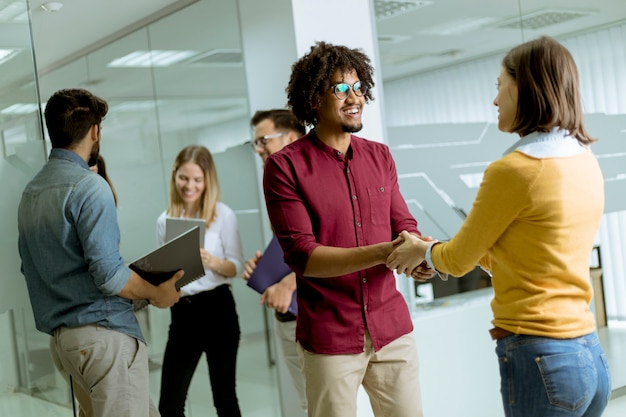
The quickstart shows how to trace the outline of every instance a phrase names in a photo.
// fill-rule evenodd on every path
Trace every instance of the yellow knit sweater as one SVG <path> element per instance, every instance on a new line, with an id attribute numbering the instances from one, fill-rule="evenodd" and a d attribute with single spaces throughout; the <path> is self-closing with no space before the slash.
<path id="1" fill-rule="evenodd" d="M 594 319 L 589 307 L 592 294 L 589 270 L 589 257 L 600 222 L 604 203 L 603 179 L 597 160 L 589 150 L 574 156 L 539 159 L 515 151 L 492 163 L 487 169 L 471 211 L 459 231 L 449 242 L 434 245 L 431 250 L 432 261 L 437 270 L 460 276 L 472 270 L 478 263 L 493 273 L 494 298 L 491 304 L 494 316 L 493 324 L 514 333 L 559 338 L 570 338 L 588 334 L 595 329 Z"/>

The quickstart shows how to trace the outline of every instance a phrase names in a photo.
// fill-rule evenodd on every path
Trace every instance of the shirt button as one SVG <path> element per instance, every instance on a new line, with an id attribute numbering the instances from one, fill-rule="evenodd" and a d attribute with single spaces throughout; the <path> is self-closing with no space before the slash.
<path id="1" fill-rule="evenodd" d="M 354 194 L 352 197 L 353 200 L 356 200 L 357 198 L 356 194 L 355 196 Z"/>
<path id="2" fill-rule="evenodd" d="M 384 192 L 384 187 L 380 187 L 379 190 L 380 192 Z"/>
<path id="3" fill-rule="evenodd" d="M 350 169 L 348 167 L 346 170 L 347 173 L 350 173 Z"/>
<path id="4" fill-rule="evenodd" d="M 357 227 L 361 227 L 361 223 L 359 222 L 357 222 Z"/>
<path id="5" fill-rule="evenodd" d="M 365 309 L 367 312 L 368 308 L 367 303 L 364 307 L 364 311 Z"/>
<path id="6" fill-rule="evenodd" d="M 367 283 L 367 278 L 363 278 L 362 281 L 363 283 Z"/>

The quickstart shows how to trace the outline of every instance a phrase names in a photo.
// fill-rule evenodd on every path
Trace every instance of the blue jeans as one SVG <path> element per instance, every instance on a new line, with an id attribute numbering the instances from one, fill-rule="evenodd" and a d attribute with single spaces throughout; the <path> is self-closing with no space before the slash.
<path id="1" fill-rule="evenodd" d="M 556 339 L 543 337 L 520 335 L 508 336 L 497 341 L 496 353 L 498 357 L 501 379 L 501 393 L 506 417 L 562 417 L 566 416 L 587 417 L 600 417 L 610 398 L 611 392 L 611 385 L 607 359 L 595 332 L 588 335 L 571 339 Z"/>

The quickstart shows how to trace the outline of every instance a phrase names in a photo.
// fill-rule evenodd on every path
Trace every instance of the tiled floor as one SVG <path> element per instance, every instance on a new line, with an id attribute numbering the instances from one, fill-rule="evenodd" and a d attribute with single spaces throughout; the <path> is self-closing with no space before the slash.
<path id="1" fill-rule="evenodd" d="M 275 369 L 268 366 L 265 342 L 261 337 L 242 340 L 239 354 L 238 373 L 238 388 L 240 404 L 243 415 L 247 417 L 280 417 L 280 410 Z M 611 400 L 603 417 L 626 417 L 626 327 L 613 326 L 609 329 L 600 329 L 599 333 L 608 356 L 613 376 L 615 397 Z M 73 414 L 70 409 L 62 407 L 22 394 L 0 394 L 0 417 L 69 417 Z M 199 366 L 191 385 L 188 404 L 187 417 L 211 417 L 216 416 L 213 406 L 206 364 L 203 360 Z M 155 368 L 151 374 L 151 389 L 153 400 L 158 401 L 160 371 Z"/>

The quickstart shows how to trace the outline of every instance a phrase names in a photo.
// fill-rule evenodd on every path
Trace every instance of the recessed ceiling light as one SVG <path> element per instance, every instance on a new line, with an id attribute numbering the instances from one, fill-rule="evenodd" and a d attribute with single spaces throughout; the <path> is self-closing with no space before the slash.
<path id="1" fill-rule="evenodd" d="M 39 107 L 37 104 L 27 103 L 28 104 L 22 103 L 17 103 L 1 110 L 0 113 L 3 114 L 28 114 L 37 111 Z"/>
<path id="2" fill-rule="evenodd" d="M 237 49 L 214 49 L 207 52 L 199 54 L 188 61 L 188 64 L 214 66 L 239 66 L 243 64 L 243 56 L 241 50 Z"/>
<path id="3" fill-rule="evenodd" d="M 412 39 L 408 36 L 404 35 L 378 35 L 377 38 L 378 42 L 383 43 L 390 43 L 388 44 L 402 42 Z"/>
<path id="4" fill-rule="evenodd" d="M 60 11 L 63 7 L 63 3 L 61 2 L 46 2 L 41 5 L 41 8 L 46 11 L 52 13 Z"/>
<path id="5" fill-rule="evenodd" d="M 433 1 L 409 0 L 398 1 L 396 0 L 374 0 L 375 14 L 376 18 L 380 20 L 406 13 L 433 4 Z"/>
<path id="6" fill-rule="evenodd" d="M 27 9 L 26 4 L 23 0 L 19 1 L 0 1 L 0 22 L 23 22 L 28 20 L 28 13 Z"/>
<path id="7" fill-rule="evenodd" d="M 111 105 L 109 109 L 112 113 L 115 112 L 143 111 L 147 110 L 149 111 L 153 111 L 165 102 L 161 100 L 156 101 L 152 100 L 143 101 L 139 100 L 137 101 L 126 101 Z"/>
<path id="8" fill-rule="evenodd" d="M 429 35 L 437 35 L 441 36 L 450 35 L 457 35 L 475 31 L 482 28 L 488 24 L 494 21 L 494 19 L 489 17 L 464 17 L 464 18 L 452 20 L 444 23 L 444 24 L 428 27 L 417 32 L 418 34 Z"/>
<path id="9" fill-rule="evenodd" d="M 139 50 L 128 54 L 122 57 L 115 59 L 107 64 L 107 67 L 167 67 L 187 59 L 192 56 L 196 55 L 197 51 L 181 50 L 157 50 L 149 51 Z"/>
<path id="10" fill-rule="evenodd" d="M 513 29 L 517 30 L 521 28 L 526 29 L 534 30 L 558 24 L 578 18 L 588 16 L 598 12 L 591 10 L 566 10 L 548 9 L 546 10 L 541 10 L 529 13 L 522 16 L 509 19 L 493 24 L 493 27 L 500 29 Z"/>

